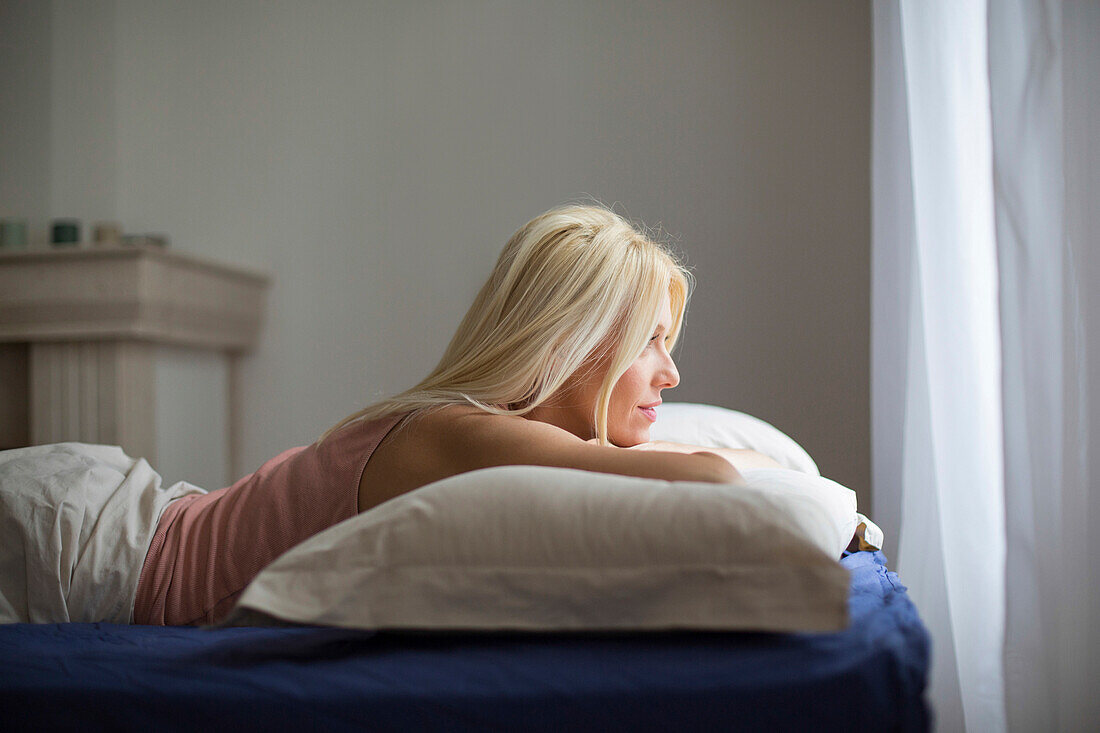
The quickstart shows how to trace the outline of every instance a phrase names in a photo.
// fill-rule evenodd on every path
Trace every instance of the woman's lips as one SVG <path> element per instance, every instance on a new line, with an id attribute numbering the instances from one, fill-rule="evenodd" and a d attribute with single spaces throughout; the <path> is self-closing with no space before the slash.
<path id="1" fill-rule="evenodd" d="M 655 408 L 638 407 L 638 409 L 652 422 L 656 422 L 657 416 Z"/>

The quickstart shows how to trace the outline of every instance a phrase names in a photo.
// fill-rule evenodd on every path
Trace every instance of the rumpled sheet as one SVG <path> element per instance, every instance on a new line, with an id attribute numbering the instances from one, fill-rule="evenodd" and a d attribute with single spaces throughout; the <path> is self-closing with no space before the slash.
<path id="1" fill-rule="evenodd" d="M 128 457 L 119 447 L 71 442 L 0 451 L 0 623 L 99 622 L 130 624 L 138 578 L 159 518 L 171 500 L 192 493 L 206 493 L 203 489 L 183 481 L 162 489 L 162 480 L 145 459 Z"/>

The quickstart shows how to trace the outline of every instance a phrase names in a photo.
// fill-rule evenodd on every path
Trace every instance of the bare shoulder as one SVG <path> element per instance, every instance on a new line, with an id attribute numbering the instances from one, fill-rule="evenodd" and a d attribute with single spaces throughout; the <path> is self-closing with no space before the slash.
<path id="1" fill-rule="evenodd" d="M 518 417 L 488 413 L 471 405 L 450 405 L 415 415 L 398 429 L 390 431 L 374 450 L 361 475 L 358 494 L 358 510 L 362 512 L 391 498 L 444 478 L 484 467 L 533 462 L 531 452 L 516 449 L 520 446 L 537 446 L 535 453 L 562 441 L 586 445 L 580 439 L 555 426 Z"/>
<path id="2" fill-rule="evenodd" d="M 640 477 L 717 482 L 737 481 L 739 475 L 726 460 L 711 453 L 688 454 L 658 451 L 637 451 L 611 446 L 601 446 L 590 443 L 555 425 L 517 416 L 497 415 L 466 406 L 450 406 L 426 418 L 427 425 L 422 434 L 436 449 L 451 473 L 460 473 L 487 467 L 505 465 L 534 465 L 572 468 Z"/>
<path id="3" fill-rule="evenodd" d="M 727 483 L 739 479 L 736 470 L 724 459 L 712 453 L 689 454 L 657 451 L 638 451 L 592 444 L 555 425 L 521 417 L 488 413 L 473 406 L 450 405 L 416 416 L 400 429 L 392 432 L 375 449 L 360 479 L 358 507 L 363 511 L 396 496 L 447 477 L 483 468 L 507 465 L 532 465 L 573 468 L 598 472 L 660 479 Z"/>
<path id="4" fill-rule="evenodd" d="M 507 452 L 501 459 L 517 458 L 514 450 L 525 445 L 533 447 L 537 453 L 547 448 L 552 449 L 556 446 L 587 446 L 586 442 L 569 432 L 554 425 L 513 415 L 498 415 L 484 411 L 471 405 L 449 405 L 419 418 L 413 429 L 419 429 L 425 439 L 431 440 L 438 447 L 469 455 L 470 450 L 475 455 L 491 453 L 496 446 Z"/>

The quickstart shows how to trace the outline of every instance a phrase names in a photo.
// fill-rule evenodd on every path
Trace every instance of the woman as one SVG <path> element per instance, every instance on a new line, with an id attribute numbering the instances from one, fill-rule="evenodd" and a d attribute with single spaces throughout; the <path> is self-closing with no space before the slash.
<path id="1" fill-rule="evenodd" d="M 403 393 L 347 417 L 311 445 L 285 451 L 227 489 L 174 499 L 161 516 L 138 580 L 133 616 L 136 623 L 169 624 L 215 623 L 225 616 L 249 581 L 279 554 L 319 531 L 403 493 L 447 477 L 485 467 L 514 464 L 554 466 L 669 480 L 737 482 L 739 468 L 779 465 L 753 451 L 728 451 L 648 441 L 663 390 L 677 386 L 680 378 L 670 354 L 679 334 L 691 284 L 689 273 L 665 250 L 605 207 L 576 205 L 557 208 L 538 216 L 513 234 L 438 365 L 423 381 Z"/>

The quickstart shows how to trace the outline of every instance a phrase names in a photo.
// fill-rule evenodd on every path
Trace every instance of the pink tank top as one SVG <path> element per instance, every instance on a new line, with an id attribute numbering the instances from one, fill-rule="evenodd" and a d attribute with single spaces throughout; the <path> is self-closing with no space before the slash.
<path id="1" fill-rule="evenodd" d="M 138 581 L 133 617 L 136 624 L 171 625 L 213 624 L 225 617 L 244 588 L 261 570 L 288 549 L 323 530 L 357 514 L 359 482 L 366 464 L 377 446 L 404 415 L 394 415 L 367 422 L 356 422 L 329 436 L 323 443 L 289 449 L 264 463 L 257 471 L 222 489 L 205 494 L 187 495 L 170 503 L 158 523 Z"/>

